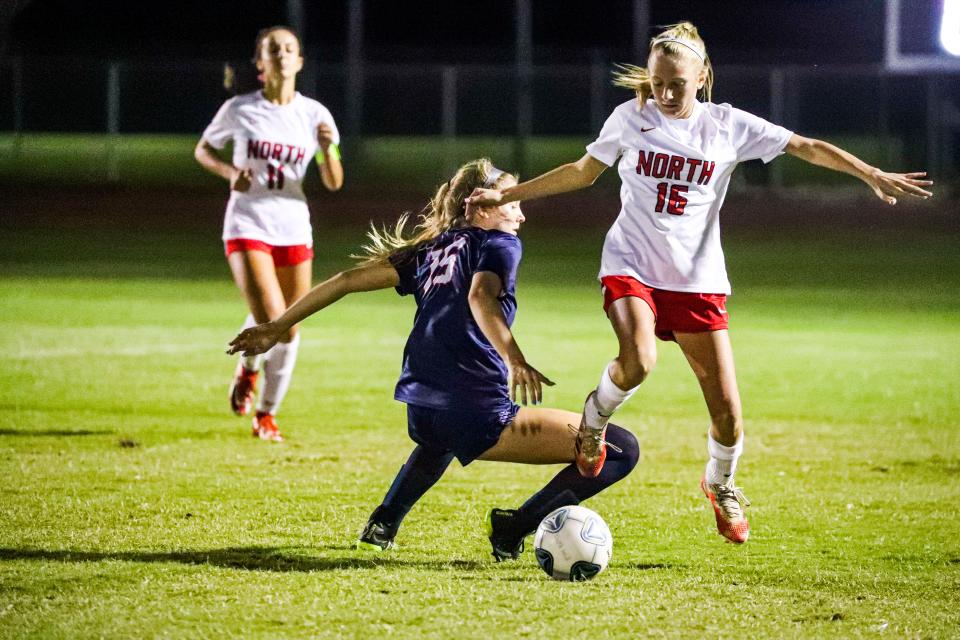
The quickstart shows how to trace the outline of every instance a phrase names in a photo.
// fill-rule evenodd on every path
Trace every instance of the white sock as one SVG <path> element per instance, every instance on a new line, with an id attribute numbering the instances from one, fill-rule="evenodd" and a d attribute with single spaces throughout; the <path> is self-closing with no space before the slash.
<path id="1" fill-rule="evenodd" d="M 590 395 L 585 403 L 584 410 L 587 425 L 593 428 L 602 428 L 617 409 L 633 395 L 639 386 L 629 390 L 623 390 L 614 383 L 609 372 L 612 362 L 604 370 L 599 383 L 594 393 Z"/>
<path id="2" fill-rule="evenodd" d="M 242 366 L 248 371 L 259 371 L 263 357 L 263 353 L 251 356 L 241 356 Z M 258 324 L 253 317 L 252 314 L 248 314 L 242 327 L 241 326 L 241 331 L 254 326 Z"/>
<path id="3" fill-rule="evenodd" d="M 742 434 L 734 446 L 726 446 L 716 442 L 708 430 L 707 447 L 710 458 L 706 467 L 706 483 L 711 484 L 732 484 L 738 460 L 742 452 L 743 446 L 743 438 Z"/>
<path id="4" fill-rule="evenodd" d="M 264 355 L 263 369 L 264 377 L 257 412 L 267 412 L 275 415 L 289 387 L 296 361 L 300 337 L 299 332 L 290 343 L 279 342 Z"/>

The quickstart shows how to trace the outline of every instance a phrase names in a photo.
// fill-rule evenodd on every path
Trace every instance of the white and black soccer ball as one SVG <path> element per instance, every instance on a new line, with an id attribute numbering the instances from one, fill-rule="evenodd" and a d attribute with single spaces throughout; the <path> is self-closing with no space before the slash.
<path id="1" fill-rule="evenodd" d="M 579 505 L 562 507 L 552 512 L 543 519 L 536 532 L 534 542 L 536 558 L 541 568 L 553 578 L 558 580 L 581 581 L 592 579 L 606 568 L 612 555 L 612 536 L 608 527 L 602 518 L 592 510 Z"/>

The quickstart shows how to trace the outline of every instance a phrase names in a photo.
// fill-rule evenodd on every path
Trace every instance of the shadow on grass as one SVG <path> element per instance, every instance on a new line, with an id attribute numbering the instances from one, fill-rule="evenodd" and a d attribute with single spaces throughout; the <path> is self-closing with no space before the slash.
<path id="1" fill-rule="evenodd" d="M 45 437 L 43 436 L 56 437 L 85 436 L 98 435 L 106 435 L 114 433 L 109 430 L 87 430 L 83 429 L 77 430 L 49 429 L 0 429 L 0 436 Z"/>
<path id="2" fill-rule="evenodd" d="M 0 548 L 0 561 L 21 560 L 39 560 L 76 563 L 110 561 L 157 563 L 177 563 L 189 565 L 210 565 L 220 567 L 253 571 L 292 572 L 311 572 L 359 569 L 382 567 L 415 568 L 433 570 L 456 570 L 473 571 L 488 567 L 490 563 L 467 560 L 453 560 L 421 561 L 370 555 L 363 557 L 364 551 L 356 551 L 355 557 L 320 557 L 294 554 L 274 547 L 230 547 L 222 549 L 190 550 L 165 552 L 139 551 L 100 552 L 90 551 Z"/>

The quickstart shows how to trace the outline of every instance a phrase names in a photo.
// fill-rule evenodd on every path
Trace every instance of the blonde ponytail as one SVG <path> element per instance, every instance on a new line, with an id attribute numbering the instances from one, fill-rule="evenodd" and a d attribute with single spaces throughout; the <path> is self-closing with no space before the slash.
<path id="1" fill-rule="evenodd" d="M 477 187 L 494 188 L 512 174 L 498 171 L 489 159 L 482 158 L 467 163 L 460 167 L 451 179 L 440 186 L 431 200 L 419 215 L 419 224 L 412 229 L 410 236 L 404 233 L 410 218 L 410 213 L 404 213 L 391 230 L 385 226 L 378 230 L 373 224 L 367 235 L 369 243 L 361 247 L 363 254 L 351 256 L 366 262 L 383 262 L 396 253 L 431 240 L 450 229 L 465 225 L 465 200 Z"/>
<path id="2" fill-rule="evenodd" d="M 707 102 L 711 101 L 714 76 L 712 65 L 704 42 L 695 26 L 689 22 L 681 22 L 671 26 L 650 40 L 650 54 L 655 50 L 661 50 L 670 55 L 695 55 L 703 61 L 706 77 L 704 85 L 698 93 L 698 97 Z M 648 68 L 627 64 L 617 64 L 617 70 L 613 74 L 613 85 L 619 87 L 635 90 L 641 109 L 653 93 Z M 681 40 L 683 43 L 670 40 Z"/>

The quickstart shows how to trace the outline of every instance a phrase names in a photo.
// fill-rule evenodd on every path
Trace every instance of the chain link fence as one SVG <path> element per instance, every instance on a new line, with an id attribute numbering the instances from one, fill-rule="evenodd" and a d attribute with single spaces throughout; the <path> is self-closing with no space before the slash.
<path id="1" fill-rule="evenodd" d="M 589 143 L 615 105 L 632 97 L 609 83 L 612 65 L 601 63 L 562 66 L 365 64 L 361 65 L 326 65 L 308 61 L 298 83 L 301 91 L 330 107 L 344 134 L 345 149 L 356 148 L 366 140 L 397 136 L 446 141 L 476 136 L 512 139 L 519 171 L 528 167 L 529 148 L 541 138 L 567 137 Z M 960 75 L 891 74 L 876 66 L 778 66 L 717 66 L 714 101 L 730 103 L 806 135 L 835 140 L 871 162 L 907 171 L 920 167 L 943 179 L 956 179 L 959 173 L 957 150 L 960 146 Z M 228 95 L 222 88 L 223 62 L 209 59 L 161 58 L 113 60 L 32 57 L 0 60 L 0 128 L 16 140 L 34 134 L 60 132 L 122 136 L 129 134 L 180 134 L 197 137 Z M 780 162 L 746 171 L 746 179 L 776 186 L 791 181 Z"/>

